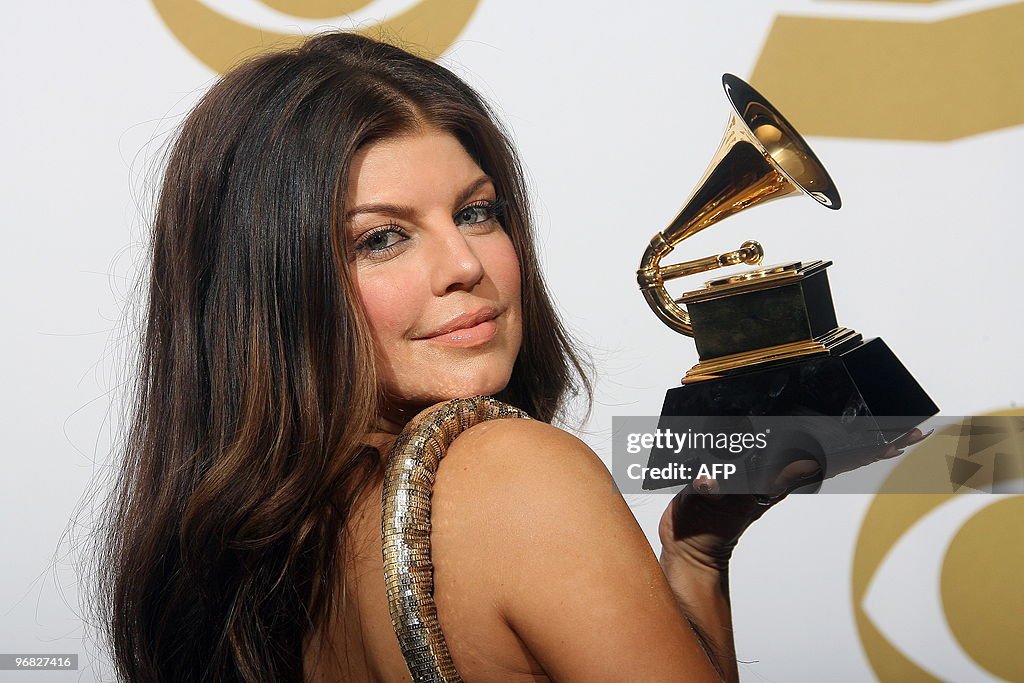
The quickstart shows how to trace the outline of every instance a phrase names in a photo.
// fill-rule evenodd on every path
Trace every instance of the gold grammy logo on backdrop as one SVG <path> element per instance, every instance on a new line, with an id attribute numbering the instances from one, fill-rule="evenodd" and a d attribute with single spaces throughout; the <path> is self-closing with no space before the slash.
<path id="1" fill-rule="evenodd" d="M 307 36 L 300 33 L 284 33 L 267 30 L 238 21 L 212 9 L 199 0 L 153 0 L 153 4 L 163 21 L 185 48 L 215 72 L 223 72 L 240 59 L 266 49 L 283 49 L 302 42 Z M 468 22 L 480 0 L 419 0 L 402 13 L 370 26 L 355 28 L 356 32 L 383 40 L 400 40 L 401 46 L 429 59 L 435 59 L 451 46 Z M 370 4 L 370 0 L 261 0 L 264 5 L 297 18 L 308 19 L 332 19 L 356 11 Z"/>
<path id="2" fill-rule="evenodd" d="M 771 93 L 772 99 L 805 135 L 907 140 L 945 141 L 1024 124 L 1024 49 L 1024 2 L 1016 2 L 931 21 L 893 21 L 783 15 L 776 17 L 750 80 L 756 89 Z M 935 12 L 926 0 L 903 14 Z M 880 7 L 887 9 L 911 3 L 891 1 Z M 825 3 L 821 3 L 820 12 L 830 12 Z"/>
<path id="3" fill-rule="evenodd" d="M 987 414 L 1015 417 L 1001 418 L 994 428 L 992 420 L 970 418 L 962 427 L 942 429 L 908 453 L 887 478 L 864 516 L 854 554 L 852 572 L 853 605 L 856 625 L 869 662 L 881 682 L 918 683 L 998 677 L 1010 681 L 1024 681 L 1024 659 L 1019 651 L 1024 640 L 1024 544 L 1020 543 L 1024 520 L 1024 495 L 995 496 L 977 491 L 1000 491 L 1000 485 L 1019 491 L 1024 475 L 1024 410 L 1017 409 Z M 956 488 L 950 493 L 899 494 L 890 492 L 911 490 L 946 491 Z M 942 481 L 944 469 L 933 464 L 943 463 L 951 481 Z M 900 615 L 914 614 L 913 625 Z"/>

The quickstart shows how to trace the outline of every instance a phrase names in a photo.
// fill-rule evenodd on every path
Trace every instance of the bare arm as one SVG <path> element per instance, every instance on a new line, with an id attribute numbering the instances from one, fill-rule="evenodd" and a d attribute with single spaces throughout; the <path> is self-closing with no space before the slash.
<path id="1" fill-rule="evenodd" d="M 694 483 L 706 488 L 700 494 L 690 485 L 672 500 L 661 519 L 659 533 L 662 543 L 661 563 L 674 593 L 698 636 L 702 646 L 714 663 L 718 674 L 731 683 L 739 680 L 736 661 L 728 587 L 728 568 L 732 553 L 740 537 L 750 525 L 808 478 L 822 477 L 821 469 L 814 460 L 800 460 L 787 464 L 774 479 L 775 497 L 759 504 L 754 495 L 718 493 L 718 484 L 711 479 Z M 866 452 L 861 466 L 881 459 L 899 456 L 902 448 L 918 442 L 928 435 L 914 429 L 882 452 Z"/>
<path id="2" fill-rule="evenodd" d="M 684 612 L 714 639 L 728 632 L 727 651 L 732 650 L 728 600 L 710 587 L 711 573 L 698 566 L 670 562 L 667 576 L 602 462 L 582 441 L 547 424 L 518 420 L 498 420 L 475 426 L 455 440 L 440 468 L 435 489 L 438 547 L 460 566 L 465 587 L 491 599 L 502 618 L 552 679 L 559 681 L 628 680 L 661 681 L 721 681 Z"/>
<path id="3" fill-rule="evenodd" d="M 718 676 L 727 683 L 738 683 L 739 675 L 736 658 L 728 583 L 728 563 L 718 568 L 698 562 L 687 556 L 663 547 L 660 562 L 673 593 L 707 657 L 712 663 Z"/>

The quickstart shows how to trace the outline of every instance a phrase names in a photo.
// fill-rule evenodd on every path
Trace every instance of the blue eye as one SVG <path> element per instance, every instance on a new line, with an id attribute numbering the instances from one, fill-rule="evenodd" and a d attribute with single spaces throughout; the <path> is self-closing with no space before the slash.
<path id="1" fill-rule="evenodd" d="M 355 247 L 356 252 L 365 252 L 372 257 L 378 257 L 390 253 L 407 235 L 398 226 L 390 225 L 370 232 L 363 237 Z"/>
<path id="2" fill-rule="evenodd" d="M 369 231 L 363 235 L 354 246 L 354 254 L 364 256 L 370 259 L 385 259 L 398 249 L 401 244 L 410 238 L 408 233 L 398 225 L 390 224 Z M 499 198 L 492 201 L 485 200 L 471 204 L 458 211 L 452 218 L 457 225 L 476 225 L 499 219 L 503 215 L 506 205 L 505 201 Z"/>
<path id="3" fill-rule="evenodd" d="M 454 215 L 455 223 L 464 224 L 473 224 L 482 223 L 492 219 L 497 219 L 503 214 L 505 206 L 504 200 L 499 199 L 492 201 L 483 201 L 467 206 Z"/>

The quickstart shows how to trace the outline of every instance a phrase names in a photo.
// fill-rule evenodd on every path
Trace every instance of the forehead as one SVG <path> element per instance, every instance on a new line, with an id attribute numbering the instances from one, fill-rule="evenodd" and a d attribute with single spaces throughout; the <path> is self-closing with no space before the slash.
<path id="1" fill-rule="evenodd" d="M 385 138 L 368 144 L 359 150 L 353 158 L 347 195 L 350 208 L 363 202 L 398 200 L 412 201 L 456 193 L 466 184 L 478 178 L 483 172 L 453 134 L 432 127 L 418 132 Z"/>

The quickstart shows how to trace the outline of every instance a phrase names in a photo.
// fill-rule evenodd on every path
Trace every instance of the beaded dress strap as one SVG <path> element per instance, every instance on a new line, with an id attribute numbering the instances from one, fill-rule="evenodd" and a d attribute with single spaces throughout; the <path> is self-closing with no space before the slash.
<path id="1" fill-rule="evenodd" d="M 391 619 L 413 681 L 417 683 L 461 683 L 462 679 L 454 666 L 439 624 L 433 595 L 434 587 L 430 540 L 431 496 L 438 466 L 453 440 L 466 429 L 487 419 L 530 418 L 524 411 L 485 395 L 444 402 L 420 414 L 405 427 L 394 443 L 387 459 L 382 497 L 382 528 L 384 573 Z"/>

